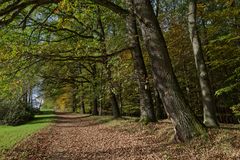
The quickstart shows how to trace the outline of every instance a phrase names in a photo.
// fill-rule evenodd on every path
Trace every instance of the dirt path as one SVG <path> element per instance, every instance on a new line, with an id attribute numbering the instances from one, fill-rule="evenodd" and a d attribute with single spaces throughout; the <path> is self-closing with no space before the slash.
<path id="1" fill-rule="evenodd" d="M 151 135 L 144 137 L 138 133 L 132 134 L 127 131 L 120 131 L 106 125 L 97 123 L 90 119 L 89 117 L 77 115 L 66 114 L 64 115 L 58 115 L 58 119 L 54 125 L 39 133 L 30 138 L 23 143 L 16 147 L 9 155 L 10 159 L 19 159 L 20 157 L 24 157 L 29 160 L 43 159 L 60 160 L 81 160 L 85 159 L 94 160 L 100 159 L 104 160 L 111 159 L 154 159 L 161 159 L 153 152 L 159 151 L 158 142 L 155 136 Z"/>
<path id="2" fill-rule="evenodd" d="M 102 122 L 98 121 L 92 117 L 80 115 L 66 114 L 59 115 L 56 123 L 42 131 L 32 136 L 15 147 L 8 155 L 6 159 L 17 160 L 91 160 L 164 160 L 168 159 L 175 160 L 223 160 L 240 160 L 240 131 L 238 128 L 224 129 L 212 129 L 209 133 L 209 137 L 208 141 L 204 141 L 201 137 L 185 144 L 175 144 L 170 141 L 173 136 L 173 131 L 171 123 L 168 121 L 162 121 L 155 124 L 143 125 L 139 123 L 127 121 L 116 121 L 117 123 L 121 122 L 121 125 L 110 125 L 106 122 Z"/>

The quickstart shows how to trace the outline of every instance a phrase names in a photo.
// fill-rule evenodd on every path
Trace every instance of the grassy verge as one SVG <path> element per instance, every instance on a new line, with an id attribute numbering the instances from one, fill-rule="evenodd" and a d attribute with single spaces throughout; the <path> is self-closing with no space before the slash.
<path id="1" fill-rule="evenodd" d="M 34 120 L 31 121 L 25 124 L 18 126 L 1 126 L 0 124 L 0 159 L 3 158 L 4 152 L 5 152 L 13 147 L 13 146 L 29 136 L 35 133 L 41 129 L 49 125 L 54 120 L 55 116 L 53 113 L 47 112 L 43 112 L 39 115 L 36 115 L 34 119 Z"/>

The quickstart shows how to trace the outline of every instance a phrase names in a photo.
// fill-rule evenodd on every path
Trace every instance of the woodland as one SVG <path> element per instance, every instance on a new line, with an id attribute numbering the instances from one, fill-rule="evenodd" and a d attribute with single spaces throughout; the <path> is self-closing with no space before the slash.
<path id="1" fill-rule="evenodd" d="M 234 125 L 238 126 L 236 130 L 240 130 L 239 124 L 240 120 L 240 0 L 234 0 L 80 0 L 0 0 L 0 125 L 18 126 L 32 121 L 35 115 L 39 114 L 42 109 L 54 110 L 61 119 L 69 119 L 77 123 L 85 123 L 92 127 L 91 123 L 97 119 L 110 116 L 114 123 L 124 124 L 123 119 L 134 119 L 136 132 L 140 132 L 142 128 L 161 124 L 167 121 L 172 127 L 171 143 L 191 143 L 195 138 L 208 139 L 211 135 L 211 131 L 220 132 L 223 126 Z M 94 117 L 90 122 L 82 120 L 77 115 Z M 240 140 L 240 132 L 235 135 L 235 140 Z M 240 153 L 237 152 L 234 158 L 240 158 Z M 57 127 L 64 126 L 61 121 Z M 105 159 L 102 157 L 95 157 L 94 159 Z M 59 159 L 59 156 L 51 159 Z M 159 156 L 163 159 L 169 159 Z"/>

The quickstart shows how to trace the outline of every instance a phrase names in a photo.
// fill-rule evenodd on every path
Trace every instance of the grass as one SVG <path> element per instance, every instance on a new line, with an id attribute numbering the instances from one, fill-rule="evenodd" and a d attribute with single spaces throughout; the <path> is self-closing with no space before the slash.
<path id="1" fill-rule="evenodd" d="M 34 120 L 28 122 L 28 123 L 18 126 L 4 126 L 0 125 L 0 159 L 2 158 L 4 153 L 13 147 L 18 143 L 29 136 L 35 133 L 41 129 L 49 125 L 54 120 L 55 116 L 53 113 L 46 112 L 42 112 L 42 114 L 38 115 L 35 116 Z"/>

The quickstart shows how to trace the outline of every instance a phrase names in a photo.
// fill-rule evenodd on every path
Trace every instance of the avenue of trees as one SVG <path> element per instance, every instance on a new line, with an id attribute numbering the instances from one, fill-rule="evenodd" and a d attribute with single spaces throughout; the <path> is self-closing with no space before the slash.
<path id="1" fill-rule="evenodd" d="M 112 115 L 115 119 L 124 116 L 139 116 L 142 123 L 156 122 L 160 119 L 170 118 L 175 130 L 175 140 L 181 143 L 197 136 L 207 136 L 207 127 L 219 127 L 219 123 L 238 123 L 240 111 L 240 3 L 236 0 L 215 0 L 211 1 L 201 0 L 66 0 L 0 0 L 0 123 L 16 125 L 32 118 L 35 111 L 33 95 L 38 94 L 38 99 L 43 99 L 43 107 L 53 108 L 57 111 L 65 111 L 87 113 L 94 115 Z"/>

